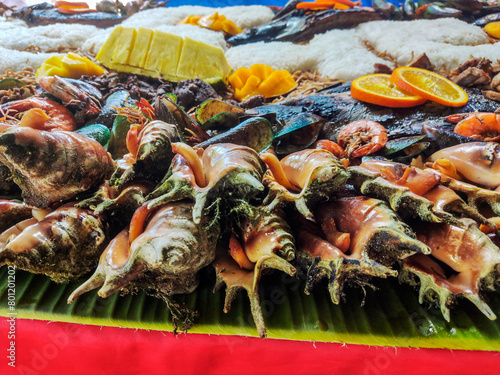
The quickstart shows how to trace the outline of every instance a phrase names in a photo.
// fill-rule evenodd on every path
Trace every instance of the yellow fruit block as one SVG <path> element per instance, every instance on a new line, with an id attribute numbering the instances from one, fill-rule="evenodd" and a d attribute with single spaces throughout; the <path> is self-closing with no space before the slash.
<path id="1" fill-rule="evenodd" d="M 96 57 L 96 59 L 106 65 L 112 62 L 112 58 L 119 38 L 122 32 L 123 28 L 122 26 L 117 26 L 112 32 L 104 44 L 101 48 Z"/>
<path id="2" fill-rule="evenodd" d="M 130 28 L 122 28 L 122 31 L 119 36 L 116 42 L 113 54 L 111 59 L 112 63 L 128 65 L 130 57 L 135 41 L 137 34 L 137 30 Z"/>
<path id="3" fill-rule="evenodd" d="M 184 43 L 181 53 L 176 75 L 182 79 L 199 78 L 209 82 L 213 82 L 227 76 L 231 69 L 221 49 L 190 38 L 186 37 Z"/>
<path id="4" fill-rule="evenodd" d="M 199 78 L 211 83 L 226 79 L 231 69 L 221 49 L 195 40 L 156 30 L 141 28 L 137 30 L 130 28 L 116 27 L 97 55 L 98 60 L 108 67 L 119 71 L 145 75 L 165 79 L 176 82 L 185 79 Z"/>
<path id="5" fill-rule="evenodd" d="M 183 43 L 182 37 L 172 34 L 160 31 L 154 31 L 153 38 L 146 63 L 146 67 L 150 70 L 157 72 L 160 76 L 170 80 L 174 80 Z"/>
<path id="6" fill-rule="evenodd" d="M 495 21 L 497 22 L 491 22 L 485 25 L 484 28 L 487 33 L 494 38 L 499 39 L 500 39 L 500 21 Z"/>
<path id="7" fill-rule="evenodd" d="M 136 37 L 130 56 L 128 64 L 133 66 L 140 67 L 145 67 L 149 49 L 150 49 L 150 45 L 153 35 L 153 30 L 141 27 L 138 31 Z"/>

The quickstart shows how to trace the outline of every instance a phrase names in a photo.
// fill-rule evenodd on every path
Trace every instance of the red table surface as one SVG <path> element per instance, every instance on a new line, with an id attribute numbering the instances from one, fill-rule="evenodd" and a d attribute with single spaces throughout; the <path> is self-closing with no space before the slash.
<path id="1" fill-rule="evenodd" d="M 0 361 L 0 374 L 48 374 L 52 375 L 61 374 L 75 375 L 84 374 L 149 374 L 306 374 L 360 374 L 365 375 L 410 374 L 500 374 L 500 352 L 465 351 L 459 350 L 392 348 L 372 347 L 357 345 L 253 338 L 247 337 L 192 334 L 180 334 L 175 337 L 169 332 L 150 331 L 20 319 L 15 320 L 15 368 L 9 366 L 10 341 L 8 335 L 11 325 L 7 318 L 0 317 L 1 352 Z"/>

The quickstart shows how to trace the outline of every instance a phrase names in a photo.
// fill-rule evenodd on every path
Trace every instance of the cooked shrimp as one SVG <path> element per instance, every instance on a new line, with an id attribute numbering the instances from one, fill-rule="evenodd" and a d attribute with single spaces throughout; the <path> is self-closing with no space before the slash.
<path id="1" fill-rule="evenodd" d="M 317 141 L 310 147 L 313 148 L 318 149 L 322 149 L 330 152 L 335 156 L 341 159 L 344 155 L 344 149 L 334 142 L 329 140 L 324 139 L 322 140 Z"/>
<path id="2" fill-rule="evenodd" d="M 62 78 L 55 76 L 51 76 L 49 77 L 42 77 L 39 81 L 40 86 L 48 92 L 61 100 L 65 105 L 74 106 L 74 108 L 77 112 L 77 119 L 84 120 L 88 118 L 97 116 L 101 111 L 98 99 L 90 95 L 86 92 Z"/>
<path id="3" fill-rule="evenodd" d="M 25 126 L 47 131 L 58 130 L 73 131 L 77 129 L 75 117 L 73 115 L 65 106 L 47 98 L 39 97 L 34 96 L 26 99 L 10 102 L 5 104 L 0 107 L 3 113 L 12 116 L 21 115 L 22 126 Z M 44 116 L 40 116 L 40 113 L 28 112 L 32 109 L 41 109 L 47 116 L 42 124 L 40 121 Z M 28 119 L 22 121 L 22 118 L 26 115 L 28 115 Z"/>
<path id="4" fill-rule="evenodd" d="M 473 114 L 470 114 L 456 124 L 454 131 L 458 134 L 479 140 L 488 142 L 491 141 L 496 141 L 500 140 L 500 114 L 490 113 L 477 113 Z"/>
<path id="5" fill-rule="evenodd" d="M 359 120 L 346 125 L 339 133 L 337 140 L 339 146 L 345 149 L 346 153 L 349 158 L 356 158 L 371 154 L 379 150 L 384 147 L 388 140 L 387 132 L 385 128 L 377 122 L 366 120 Z"/>

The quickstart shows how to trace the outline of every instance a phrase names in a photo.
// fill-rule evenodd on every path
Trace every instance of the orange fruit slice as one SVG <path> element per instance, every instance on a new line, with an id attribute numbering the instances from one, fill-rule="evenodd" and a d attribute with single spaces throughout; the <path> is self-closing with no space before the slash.
<path id="1" fill-rule="evenodd" d="M 494 38 L 499 39 L 500 39 L 500 21 L 496 21 L 498 22 L 491 22 L 487 24 L 484 26 L 484 30 L 491 36 Z"/>
<path id="2" fill-rule="evenodd" d="M 392 83 L 389 74 L 370 74 L 358 78 L 353 81 L 351 85 L 351 96 L 358 100 L 387 107 L 398 108 L 403 108 L 416 106 L 424 103 L 426 99 L 403 90 Z"/>
<path id="3" fill-rule="evenodd" d="M 465 105 L 468 100 L 468 96 L 466 92 L 457 85 L 439 74 L 423 69 L 411 67 L 399 67 L 393 71 L 390 78 L 392 82 L 401 88 L 415 95 L 418 95 L 424 98 L 447 106 L 458 107 Z"/>

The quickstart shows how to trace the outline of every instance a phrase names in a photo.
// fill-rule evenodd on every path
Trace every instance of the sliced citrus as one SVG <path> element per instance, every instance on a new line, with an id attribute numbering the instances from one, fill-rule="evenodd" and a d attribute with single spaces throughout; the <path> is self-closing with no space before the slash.
<path id="1" fill-rule="evenodd" d="M 468 100 L 468 96 L 466 92 L 457 85 L 439 74 L 423 69 L 411 67 L 399 67 L 392 72 L 391 79 L 392 82 L 401 88 L 413 94 L 447 106 L 458 107 L 465 105 Z"/>
<path id="2" fill-rule="evenodd" d="M 424 103 L 426 99 L 403 90 L 392 83 L 389 74 L 372 74 L 360 77 L 354 80 L 351 85 L 351 94 L 355 99 L 366 102 L 383 106 L 395 108 L 403 108 L 416 106 Z"/>
<path id="3" fill-rule="evenodd" d="M 495 21 L 497 22 L 491 22 L 487 24 L 484 26 L 484 30 L 491 36 L 494 38 L 499 39 L 500 39 L 500 21 Z"/>

